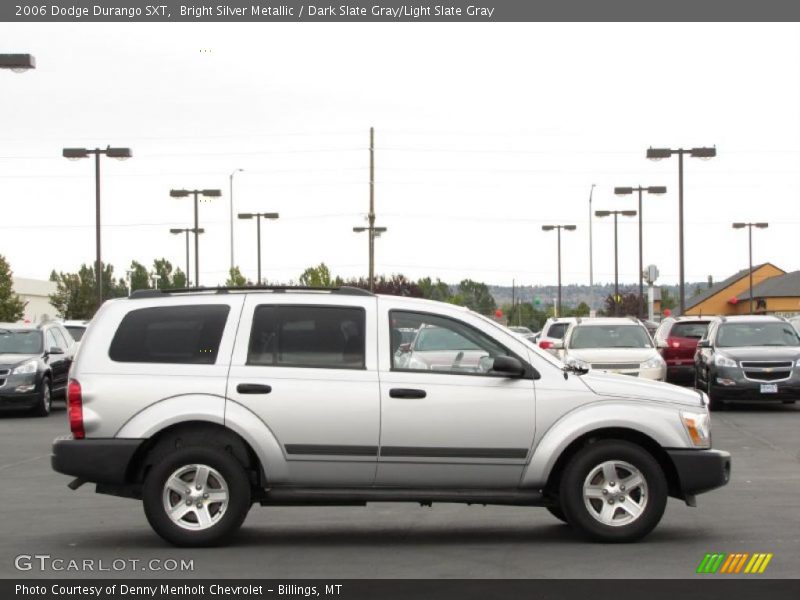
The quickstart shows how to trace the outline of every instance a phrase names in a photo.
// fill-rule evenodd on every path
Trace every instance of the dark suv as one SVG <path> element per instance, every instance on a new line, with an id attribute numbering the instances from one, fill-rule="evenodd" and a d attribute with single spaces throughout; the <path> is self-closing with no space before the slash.
<path id="1" fill-rule="evenodd" d="M 694 359 L 698 342 L 704 337 L 713 317 L 679 317 L 675 319 L 667 319 L 660 324 L 654 335 L 661 355 L 667 365 L 666 381 L 674 384 L 691 385 L 694 379 L 695 366 Z"/>
<path id="2" fill-rule="evenodd" d="M 727 401 L 780 401 L 791 404 L 800 398 L 800 336 L 788 321 L 779 317 L 765 316 L 743 316 L 739 317 L 722 317 L 709 326 L 706 336 L 698 343 L 695 358 L 695 387 L 708 393 L 711 410 L 723 410 Z"/>
<path id="3" fill-rule="evenodd" d="M 50 413 L 53 395 L 64 396 L 74 352 L 75 343 L 64 328 L 57 322 L 48 322 L 40 325 L 20 324 L 0 324 L 0 409 L 28 409 L 38 416 L 46 416 Z"/>

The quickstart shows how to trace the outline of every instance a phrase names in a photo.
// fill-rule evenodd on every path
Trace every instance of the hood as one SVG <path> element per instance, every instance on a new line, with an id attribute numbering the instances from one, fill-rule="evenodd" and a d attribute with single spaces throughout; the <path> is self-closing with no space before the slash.
<path id="1" fill-rule="evenodd" d="M 656 355 L 658 351 L 652 348 L 598 348 L 576 349 L 568 349 L 566 355 L 591 363 L 642 363 Z"/>
<path id="2" fill-rule="evenodd" d="M 0 354 L 0 368 L 9 368 L 31 359 L 39 358 L 39 354 Z"/>
<path id="3" fill-rule="evenodd" d="M 698 407 L 702 406 L 701 396 L 698 391 L 665 383 L 622 375 L 610 374 L 598 371 L 592 371 L 579 377 L 594 392 L 601 396 L 632 398 L 665 402 L 688 406 Z"/>
<path id="4" fill-rule="evenodd" d="M 754 346 L 756 347 L 717 347 L 718 352 L 737 361 L 755 361 L 764 360 L 768 361 L 781 360 L 796 360 L 800 359 L 800 347 Z"/>

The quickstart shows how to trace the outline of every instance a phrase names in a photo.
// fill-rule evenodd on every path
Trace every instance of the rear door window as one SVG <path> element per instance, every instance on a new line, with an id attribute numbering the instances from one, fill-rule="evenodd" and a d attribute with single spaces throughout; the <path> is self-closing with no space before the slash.
<path id="1" fill-rule="evenodd" d="M 669 337 L 698 339 L 702 339 L 705 335 L 707 331 L 709 323 L 707 322 L 676 322 L 673 326 L 669 333 Z"/>
<path id="2" fill-rule="evenodd" d="M 551 325 L 546 334 L 546 337 L 550 338 L 559 339 L 563 339 L 569 324 L 567 323 L 555 323 Z"/>
<path id="3" fill-rule="evenodd" d="M 319 368 L 365 369 L 365 310 L 359 307 L 296 305 L 292 306 L 274 305 L 258 305 L 255 310 L 249 345 L 247 365 Z"/>
<path id="4" fill-rule="evenodd" d="M 111 359 L 118 362 L 196 364 L 215 364 L 220 342 L 230 309 L 228 305 L 190 305 L 146 308 L 131 311 L 123 319 L 111 343 L 109 354 Z"/>

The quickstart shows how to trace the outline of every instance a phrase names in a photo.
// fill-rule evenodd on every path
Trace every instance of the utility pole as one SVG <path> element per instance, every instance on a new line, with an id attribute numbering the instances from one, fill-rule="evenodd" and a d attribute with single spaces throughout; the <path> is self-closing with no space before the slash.
<path id="1" fill-rule="evenodd" d="M 375 192 L 374 169 L 374 127 L 370 127 L 370 138 L 369 153 L 370 159 L 369 172 L 369 200 L 368 227 L 353 227 L 354 232 L 368 232 L 368 252 L 369 256 L 368 277 L 369 287 L 370 291 L 374 291 L 375 270 L 374 247 L 374 240 L 388 229 L 384 227 L 375 227 L 375 221 L 376 217 L 375 213 L 374 190 Z"/>
<path id="2" fill-rule="evenodd" d="M 619 269 L 618 236 L 618 215 L 629 217 L 637 216 L 637 211 L 631 210 L 601 210 L 595 212 L 595 216 L 601 218 L 613 216 L 614 220 L 614 261 L 615 265 L 614 286 L 614 316 L 619 316 L 619 306 L 621 298 L 619 292 Z"/>
<path id="3" fill-rule="evenodd" d="M 751 315 L 754 314 L 753 283 L 753 265 L 752 242 L 752 233 L 753 227 L 761 229 L 766 229 L 770 225 L 766 222 L 746 223 L 740 222 L 736 222 L 731 225 L 735 229 L 742 229 L 746 227 L 748 230 L 749 256 L 749 311 Z"/>
<path id="4" fill-rule="evenodd" d="M 589 304 L 591 310 L 593 307 L 593 248 L 592 225 L 593 218 L 592 217 L 592 205 L 593 191 L 597 184 L 592 184 L 590 189 L 589 204 L 589 270 L 590 284 L 589 295 L 590 293 Z"/>
<path id="5" fill-rule="evenodd" d="M 555 316 L 559 317 L 562 313 L 562 292 L 561 269 L 561 230 L 572 231 L 576 230 L 576 225 L 542 225 L 542 231 L 557 231 L 557 272 L 558 286 L 557 297 L 555 307 Z"/>

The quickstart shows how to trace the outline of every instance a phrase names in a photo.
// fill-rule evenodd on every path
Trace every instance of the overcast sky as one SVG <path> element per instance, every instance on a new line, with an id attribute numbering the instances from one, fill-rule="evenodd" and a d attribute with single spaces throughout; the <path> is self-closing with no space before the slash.
<path id="1" fill-rule="evenodd" d="M 788 271 L 800 267 L 800 26 L 792 24 L 737 25 L 627 24 L 17 24 L 1 23 L 0 52 L 30 52 L 37 58 L 37 70 L 20 75 L 0 70 L 0 248 L 19 277 L 47 278 L 51 269 L 70 271 L 94 260 L 94 168 L 92 162 L 61 159 L 62 146 L 131 146 L 135 157 L 127 161 L 102 160 L 103 254 L 121 276 L 133 258 L 148 265 L 162 255 L 184 269 L 184 237 L 169 235 L 168 228 L 191 226 L 191 200 L 169 198 L 170 187 L 222 188 L 223 197 L 201 205 L 201 284 L 222 283 L 229 265 L 229 174 L 236 169 L 234 211 L 277 211 L 282 219 L 263 224 L 263 277 L 274 281 L 296 279 L 305 267 L 325 261 L 336 275 L 366 275 L 367 238 L 352 232 L 368 211 L 368 129 L 376 127 L 376 202 L 378 224 L 390 230 L 376 242 L 377 272 L 439 277 L 450 283 L 468 277 L 496 284 L 555 284 L 556 235 L 540 231 L 544 223 L 573 223 L 579 230 L 563 235 L 564 283 L 589 283 L 588 196 L 594 182 L 594 209 L 635 209 L 635 198 L 613 196 L 614 185 L 667 185 L 668 195 L 645 197 L 645 264 L 657 264 L 664 284 L 677 282 L 677 158 L 656 162 L 645 160 L 646 147 L 717 145 L 717 159 L 686 159 L 686 274 L 689 281 L 724 278 L 747 265 L 747 233 L 730 229 L 732 220 L 769 220 L 770 230 L 754 232 L 754 261 L 770 261 Z M 613 224 L 609 219 L 594 222 L 595 281 L 613 281 Z M 626 219 L 619 224 L 621 281 L 637 280 L 637 220 Z M 246 276 L 256 278 L 255 222 L 235 222 L 235 258 Z"/>

